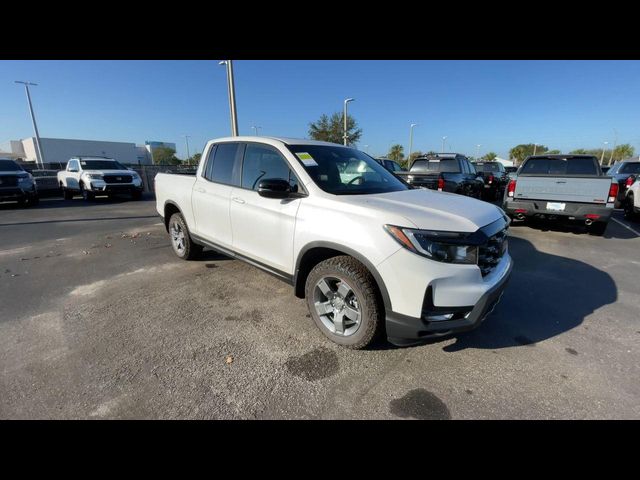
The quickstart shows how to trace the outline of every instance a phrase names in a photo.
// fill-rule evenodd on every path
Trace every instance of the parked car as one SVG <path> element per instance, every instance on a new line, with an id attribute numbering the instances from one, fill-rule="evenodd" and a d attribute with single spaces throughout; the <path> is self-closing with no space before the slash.
<path id="1" fill-rule="evenodd" d="M 619 186 L 617 198 L 615 204 L 615 208 L 622 208 L 622 204 L 625 198 L 627 189 L 631 184 L 633 180 L 631 179 L 640 174 L 640 161 L 636 160 L 625 160 L 612 166 L 607 173 L 607 175 L 613 178 L 617 181 Z"/>
<path id="2" fill-rule="evenodd" d="M 196 258 L 205 246 L 254 265 L 292 285 L 296 296 L 306 299 L 313 321 L 327 338 L 348 348 L 365 348 L 384 332 L 392 343 L 402 345 L 478 326 L 497 304 L 513 267 L 506 241 L 509 219 L 495 205 L 462 196 L 411 188 L 366 154 L 350 147 L 319 141 L 261 137 L 228 137 L 207 142 L 196 176 L 160 173 L 155 177 L 156 207 L 164 221 L 175 255 L 186 260 Z M 343 171 L 357 163 L 357 176 Z"/>
<path id="3" fill-rule="evenodd" d="M 510 180 L 504 199 L 503 209 L 514 219 L 523 220 L 532 218 L 551 219 L 560 219 L 584 222 L 592 233 L 602 235 L 606 229 L 618 192 L 618 183 L 610 177 L 603 175 L 596 157 L 585 155 L 537 155 L 527 157 L 518 172 L 517 179 Z"/>
<path id="4" fill-rule="evenodd" d="M 632 180 L 626 192 L 623 204 L 625 218 L 629 220 L 640 220 L 640 182 L 638 179 L 640 175 L 633 175 Z"/>
<path id="5" fill-rule="evenodd" d="M 375 159 L 379 163 L 393 173 L 397 172 L 406 171 L 406 169 L 404 168 L 398 163 L 396 161 L 384 158 L 377 158 L 379 159 Z"/>
<path id="6" fill-rule="evenodd" d="M 455 193 L 476 198 L 481 198 L 484 185 L 484 181 L 478 174 L 473 166 L 465 156 L 457 153 L 442 153 L 440 154 L 432 154 L 416 158 L 410 167 L 408 172 L 395 172 L 398 176 L 414 187 L 420 187 L 435 190 Z"/>
<path id="7" fill-rule="evenodd" d="M 58 170 L 35 169 L 30 171 L 36 183 L 39 194 L 52 193 L 60 193 L 60 187 L 57 176 Z"/>
<path id="8" fill-rule="evenodd" d="M 11 159 L 0 158 L 0 202 L 7 201 L 17 201 L 19 205 L 35 205 L 39 203 L 39 198 L 37 186 L 32 175 L 24 170 L 17 162 Z"/>
<path id="9" fill-rule="evenodd" d="M 489 201 L 502 200 L 504 193 L 504 191 L 508 183 L 509 179 L 504 166 L 499 162 L 475 162 L 473 165 L 478 173 L 483 179 L 484 183 L 482 198 Z"/>
<path id="10" fill-rule="evenodd" d="M 143 188 L 142 179 L 135 171 L 128 169 L 114 159 L 98 157 L 73 157 L 67 163 L 66 170 L 58 172 L 57 177 L 65 199 L 69 200 L 73 199 L 74 195 L 79 194 L 87 201 L 92 200 L 98 195 L 105 195 L 110 196 L 121 193 L 129 194 L 134 199 L 141 199 Z"/>

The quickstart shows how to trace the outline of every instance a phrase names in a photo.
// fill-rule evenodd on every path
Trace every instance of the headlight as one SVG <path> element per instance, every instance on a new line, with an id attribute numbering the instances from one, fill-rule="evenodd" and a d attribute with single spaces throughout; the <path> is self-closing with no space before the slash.
<path id="1" fill-rule="evenodd" d="M 89 173 L 85 174 L 86 177 L 93 180 L 103 180 L 103 175 L 101 174 L 92 174 Z"/>
<path id="2" fill-rule="evenodd" d="M 404 247 L 413 252 L 433 260 L 447 263 L 468 264 L 477 264 L 478 258 L 478 247 L 475 245 L 465 244 L 466 233 L 432 231 L 404 228 L 385 224 L 384 228 L 394 239 Z"/>
<path id="3" fill-rule="evenodd" d="M 31 183 L 32 181 L 32 177 L 30 174 L 26 173 L 27 174 L 22 174 L 18 175 L 18 182 L 21 183 Z"/>

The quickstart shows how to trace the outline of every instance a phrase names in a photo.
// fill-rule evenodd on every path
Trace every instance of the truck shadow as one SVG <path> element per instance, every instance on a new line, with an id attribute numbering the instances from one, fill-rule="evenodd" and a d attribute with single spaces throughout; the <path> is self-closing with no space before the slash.
<path id="1" fill-rule="evenodd" d="M 500 302 L 492 314 L 475 330 L 454 336 L 456 342 L 443 348 L 446 352 L 453 352 L 468 348 L 493 349 L 525 345 L 531 346 L 579 326 L 587 316 L 596 310 L 617 300 L 617 286 L 610 275 L 586 263 L 538 251 L 529 241 L 520 238 L 509 237 L 509 248 L 515 264 L 510 282 Z"/>

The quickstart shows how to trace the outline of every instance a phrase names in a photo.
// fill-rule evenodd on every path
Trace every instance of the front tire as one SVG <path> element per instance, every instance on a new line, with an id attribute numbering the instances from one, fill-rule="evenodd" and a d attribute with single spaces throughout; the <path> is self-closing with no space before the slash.
<path id="1" fill-rule="evenodd" d="M 384 325 L 384 310 L 375 280 L 367 268 L 353 257 L 347 256 L 337 256 L 318 263 L 308 275 L 305 286 L 305 295 L 311 316 L 316 325 L 325 336 L 334 342 L 351 349 L 363 349 L 374 343 L 381 336 Z"/>
<path id="2" fill-rule="evenodd" d="M 74 192 L 68 189 L 69 188 L 61 187 L 63 192 L 63 196 L 64 200 L 72 200 L 74 196 Z"/>
<path id="3" fill-rule="evenodd" d="M 178 257 L 184 260 L 193 260 L 200 256 L 202 252 L 202 246 L 195 244 L 192 240 L 189 233 L 188 228 L 182 214 L 178 213 L 174 213 L 169 220 L 169 233 L 173 250 Z"/>
<path id="4" fill-rule="evenodd" d="M 80 190 L 84 201 L 92 201 L 95 199 L 95 195 L 93 192 L 87 191 L 81 183 L 80 186 Z"/>

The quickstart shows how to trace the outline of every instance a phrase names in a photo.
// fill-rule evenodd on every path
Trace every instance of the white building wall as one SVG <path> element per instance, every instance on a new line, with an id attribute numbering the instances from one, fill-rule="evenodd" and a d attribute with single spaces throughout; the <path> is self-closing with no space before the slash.
<path id="1" fill-rule="evenodd" d="M 138 146 L 134 143 L 86 140 L 45 138 L 40 138 L 44 157 L 46 163 L 65 163 L 73 156 L 102 156 L 112 158 L 124 164 L 143 165 L 152 163 L 150 156 L 144 146 Z M 30 137 L 19 141 L 10 141 L 11 151 L 27 161 L 36 162 L 36 146 L 35 137 Z"/>

